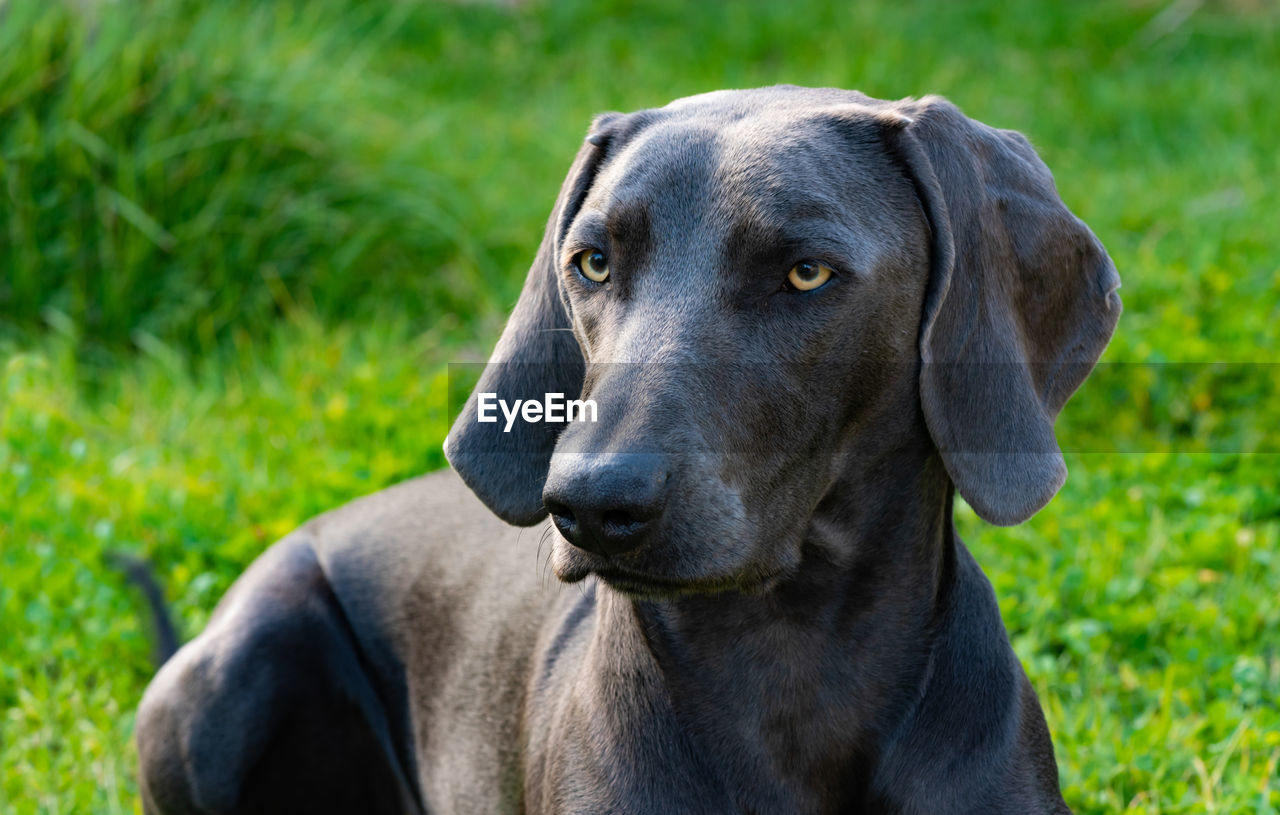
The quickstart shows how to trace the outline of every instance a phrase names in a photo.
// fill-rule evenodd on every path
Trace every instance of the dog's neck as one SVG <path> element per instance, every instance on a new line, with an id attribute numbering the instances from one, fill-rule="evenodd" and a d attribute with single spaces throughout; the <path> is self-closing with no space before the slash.
<path id="1" fill-rule="evenodd" d="M 664 602 L 629 598 L 601 586 L 597 605 L 596 654 L 612 654 L 605 670 L 656 669 L 675 721 L 704 755 L 717 756 L 716 774 L 735 776 L 729 786 L 757 787 L 758 800 L 791 802 L 822 793 L 806 789 L 808 781 L 825 775 L 835 763 L 870 773 L 883 741 L 910 713 L 926 684 L 939 600 L 951 578 L 956 542 L 951 516 L 953 488 L 931 443 L 852 457 L 810 524 L 798 569 L 765 591 L 685 597 Z M 618 655 L 618 648 L 634 650 L 633 659 Z"/>

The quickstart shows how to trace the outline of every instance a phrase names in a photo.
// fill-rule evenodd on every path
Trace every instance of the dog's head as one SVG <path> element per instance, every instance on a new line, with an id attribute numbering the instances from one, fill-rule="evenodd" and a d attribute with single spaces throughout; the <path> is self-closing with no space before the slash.
<path id="1" fill-rule="evenodd" d="M 445 442 L 448 460 L 487 505 L 508 522 L 529 526 L 549 514 L 559 532 L 551 554 L 557 575 L 571 581 L 593 572 L 621 589 L 639 592 L 706 591 L 757 584 L 794 566 L 811 519 L 857 445 L 875 437 L 891 447 L 902 434 L 924 437 L 935 447 L 957 489 L 984 519 L 1000 524 L 1020 523 L 1047 503 L 1066 477 L 1052 427 L 1056 414 L 1092 368 L 1119 318 L 1118 276 L 1102 245 L 1057 197 L 1050 173 L 1021 135 L 978 124 L 938 97 L 887 103 L 848 91 L 771 88 L 720 92 L 680 100 L 662 109 L 598 117 L 568 173 L 521 297 L 485 371 Z M 594 403 L 596 414 L 563 425 L 545 421 L 547 393 Z M 519 399 L 540 404 L 510 421 L 495 405 Z"/>

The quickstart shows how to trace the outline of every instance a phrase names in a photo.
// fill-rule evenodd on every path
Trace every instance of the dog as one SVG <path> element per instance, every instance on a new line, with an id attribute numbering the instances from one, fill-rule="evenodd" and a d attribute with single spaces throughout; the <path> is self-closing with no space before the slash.
<path id="1" fill-rule="evenodd" d="M 991 587 L 952 524 L 956 491 L 987 522 L 1022 523 L 1052 499 L 1067 475 L 1052 423 L 1109 342 L 1121 310 L 1116 269 L 1098 239 L 1060 200 L 1048 170 L 1022 135 L 977 123 L 941 97 L 882 101 L 851 91 L 786 86 L 695 95 L 659 109 L 597 117 L 570 167 L 523 290 L 492 357 L 444 443 L 450 470 L 407 481 L 314 519 L 267 550 L 225 595 L 204 631 L 163 666 L 141 700 L 136 729 L 144 809 L 150 813 L 914 813 L 1065 813 L 1053 748 L 1037 697 L 1010 645 Z M 552 394 L 590 403 L 601 415 L 556 424 L 526 405 Z M 520 529 L 545 523 L 553 582 L 535 564 L 538 535 Z M 527 406 L 494 422 L 494 403 Z"/>

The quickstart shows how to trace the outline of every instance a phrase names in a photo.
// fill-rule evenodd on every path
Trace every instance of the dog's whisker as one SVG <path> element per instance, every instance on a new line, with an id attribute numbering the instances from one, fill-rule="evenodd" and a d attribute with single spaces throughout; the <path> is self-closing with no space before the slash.
<path id="1" fill-rule="evenodd" d="M 540 586 L 545 590 L 549 583 L 551 553 L 548 549 L 546 558 L 542 558 L 542 551 L 545 544 L 550 540 L 555 531 L 550 519 L 546 519 L 540 535 L 540 539 L 535 554 L 535 570 L 539 577 Z"/>

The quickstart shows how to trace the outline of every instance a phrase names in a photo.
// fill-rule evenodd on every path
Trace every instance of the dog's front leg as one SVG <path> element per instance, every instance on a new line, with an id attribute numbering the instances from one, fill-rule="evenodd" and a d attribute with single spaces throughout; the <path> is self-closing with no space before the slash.
<path id="1" fill-rule="evenodd" d="M 273 547 L 244 574 L 223 600 L 206 630 L 163 666 L 144 697 L 138 713 L 137 734 L 144 810 L 155 815 L 175 813 L 392 813 L 421 812 L 390 747 L 385 714 L 358 657 L 348 624 L 305 536 L 292 536 Z"/>

